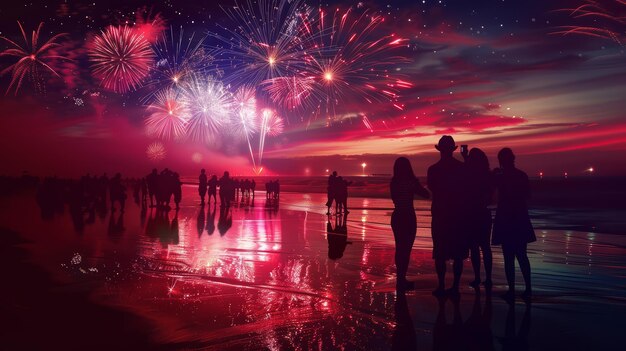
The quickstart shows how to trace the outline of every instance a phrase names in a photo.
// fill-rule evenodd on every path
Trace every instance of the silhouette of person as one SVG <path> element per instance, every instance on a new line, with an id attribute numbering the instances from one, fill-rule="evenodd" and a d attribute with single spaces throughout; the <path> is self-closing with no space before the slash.
<path id="1" fill-rule="evenodd" d="M 342 257 L 348 244 L 352 243 L 347 241 L 347 215 L 339 216 L 336 217 L 335 222 L 335 226 L 333 230 L 330 216 L 328 216 L 327 227 L 328 255 L 329 258 L 334 260 L 338 259 Z"/>
<path id="2" fill-rule="evenodd" d="M 508 290 L 502 297 L 506 299 L 513 299 L 515 295 L 515 258 L 517 258 L 525 283 L 525 290 L 522 296 L 527 299 L 532 295 L 531 282 L 531 268 L 527 253 L 527 244 L 537 240 L 528 213 L 527 201 L 530 196 L 530 187 L 527 174 L 515 167 L 515 156 L 510 148 L 502 148 L 497 155 L 501 167 L 494 170 L 494 180 L 498 194 L 497 208 L 494 222 L 492 244 L 501 245 L 504 258 L 505 273 L 508 285 Z"/>
<path id="3" fill-rule="evenodd" d="M 179 210 L 180 206 L 179 207 L 182 197 L 182 182 L 180 181 L 180 177 L 178 173 L 174 173 L 173 180 L 173 191 L 174 199 L 176 207 L 176 210 Z"/>
<path id="4" fill-rule="evenodd" d="M 205 197 L 207 190 L 208 184 L 207 177 L 205 173 L 205 169 L 201 169 L 201 173 L 199 177 L 199 184 L 198 191 L 201 198 L 201 205 L 204 205 L 205 201 Z"/>
<path id="5" fill-rule="evenodd" d="M 468 246 L 467 239 L 462 227 L 464 205 L 466 198 L 462 180 L 465 180 L 465 167 L 463 163 L 452 156 L 457 147 L 454 140 L 450 135 L 443 135 L 435 147 L 440 153 L 440 160 L 428 168 L 428 187 L 432 194 L 432 203 L 431 207 L 432 219 L 431 229 L 433 244 L 433 255 L 438 281 L 438 287 L 432 293 L 438 297 L 446 293 L 453 294 L 459 294 L 459 283 L 463 268 L 463 260 L 468 257 Z M 454 278 L 452 287 L 445 291 L 446 260 L 453 259 L 453 268 Z"/>
<path id="6" fill-rule="evenodd" d="M 234 192 L 235 190 L 233 182 L 229 175 L 229 171 L 225 171 L 222 178 L 219 180 L 220 188 L 219 192 L 220 200 L 220 204 L 221 208 L 230 206 L 230 202 L 234 196 Z"/>
<path id="7" fill-rule="evenodd" d="M 391 221 L 391 225 L 394 237 L 396 247 L 395 254 L 395 261 L 397 272 L 397 277 L 396 286 L 398 291 L 410 289 L 414 289 L 414 284 L 406 279 L 411 250 L 415 240 L 417 227 L 417 221 L 413 201 L 416 194 L 425 198 L 429 198 L 430 194 L 421 184 L 414 174 L 410 161 L 406 157 L 401 157 L 395 160 L 393 171 L 393 175 L 390 185 L 390 191 L 392 200 L 395 208 L 392 214 Z"/>
<path id="8" fill-rule="evenodd" d="M 210 202 L 210 198 L 213 196 L 214 200 L 215 205 L 217 201 L 216 197 L 217 193 L 217 189 L 218 181 L 216 174 L 215 176 L 214 174 L 208 182 L 208 202 Z"/>
<path id="9" fill-rule="evenodd" d="M 417 337 L 411 316 L 409 312 L 406 296 L 404 292 L 399 292 L 396 296 L 396 300 L 394 305 L 396 324 L 392 337 L 392 343 L 391 350 L 405 351 L 406 350 L 417 350 Z"/>
<path id="10" fill-rule="evenodd" d="M 150 207 L 155 207 L 158 203 L 157 191 L 158 185 L 159 180 L 158 182 L 159 177 L 157 169 L 153 169 L 151 173 L 146 176 L 146 181 L 148 189 L 148 192 L 150 200 Z"/>
<path id="11" fill-rule="evenodd" d="M 490 203 L 492 195 L 492 177 L 490 171 L 489 162 L 485 153 L 481 150 L 477 148 L 472 148 L 465 159 L 467 178 L 465 184 L 467 193 L 466 212 L 466 224 L 469 234 L 469 242 L 471 257 L 471 261 L 475 278 L 469 285 L 477 289 L 481 282 L 480 275 L 480 251 L 482 250 L 486 279 L 484 283 L 486 287 L 492 287 L 492 281 L 491 277 L 492 269 L 492 253 L 490 243 L 491 229 L 492 223 L 491 216 L 491 212 L 487 207 Z"/>
<path id="12" fill-rule="evenodd" d="M 340 175 L 335 181 L 335 189 L 334 193 L 336 206 L 336 213 L 342 212 L 348 214 L 349 212 L 347 208 L 348 186 L 353 182 L 345 180 Z"/>
<path id="13" fill-rule="evenodd" d="M 328 178 L 327 195 L 327 201 L 326 205 L 328 209 L 327 211 L 327 215 L 329 215 L 332 204 L 335 199 L 335 192 L 336 188 L 335 184 L 337 179 L 337 173 L 338 172 L 334 171 L 333 172 Z"/>

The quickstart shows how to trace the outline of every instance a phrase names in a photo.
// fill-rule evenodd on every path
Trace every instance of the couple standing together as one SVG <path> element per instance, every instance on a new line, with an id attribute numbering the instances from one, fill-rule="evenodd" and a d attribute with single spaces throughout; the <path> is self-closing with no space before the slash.
<path id="1" fill-rule="evenodd" d="M 480 149 L 474 148 L 468 153 L 464 150 L 465 163 L 455 159 L 453 154 L 457 147 L 452 136 L 444 135 L 436 146 L 442 158 L 428 169 L 427 191 L 415 176 L 408 158 L 400 157 L 395 161 L 393 178 L 390 185 L 391 195 L 395 207 L 391 220 L 396 246 L 395 261 L 397 269 L 397 291 L 414 290 L 414 283 L 406 279 L 411 250 L 416 236 L 417 225 L 413 199 L 415 195 L 428 198 L 432 195 L 432 223 L 433 257 L 439 285 L 432 293 L 437 296 L 448 294 L 455 295 L 459 293 L 459 285 L 464 260 L 471 253 L 475 279 L 469 284 L 476 289 L 480 283 L 480 252 L 482 250 L 486 276 L 484 284 L 487 289 L 492 286 L 491 274 L 492 258 L 490 244 L 502 245 L 508 289 L 505 298 L 513 298 L 515 293 L 515 257 L 518 261 L 526 284 L 525 297 L 531 297 L 530 265 L 526 252 L 526 244 L 536 240 L 529 216 L 526 203 L 530 193 L 528 178 L 524 172 L 515 168 L 515 157 L 511 149 L 505 148 L 498 153 L 500 167 L 491 172 L 487 156 Z M 498 191 L 498 206 L 493 227 L 493 238 L 490 243 L 492 225 L 491 212 L 487 207 L 490 203 L 493 189 Z M 447 260 L 453 260 L 453 283 L 451 289 L 445 290 L 446 264 Z"/>

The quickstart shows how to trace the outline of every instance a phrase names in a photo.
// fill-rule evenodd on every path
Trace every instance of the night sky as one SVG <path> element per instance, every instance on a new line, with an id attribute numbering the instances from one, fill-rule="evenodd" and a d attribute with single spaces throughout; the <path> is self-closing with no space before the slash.
<path id="1" fill-rule="evenodd" d="M 0 35 L 23 45 L 17 21 L 21 22 L 28 36 L 43 21 L 40 39 L 44 41 L 59 33 L 68 33 L 54 50 L 67 59 L 50 61 L 60 78 L 43 69 L 38 80 L 26 75 L 19 90 L 9 89 L 12 72 L 6 70 L 0 80 L 1 129 L 0 151 L 3 173 L 20 173 L 72 175 L 117 171 L 136 176 L 153 167 L 171 167 L 191 176 L 202 166 L 216 173 L 228 168 L 237 174 L 252 173 L 251 153 L 266 174 L 300 174 L 322 175 L 328 167 L 346 174 L 361 174 L 361 162 L 367 162 L 367 173 L 390 173 L 392 162 L 399 155 L 410 155 L 418 175 L 437 157 L 433 146 L 442 134 L 452 134 L 458 143 L 484 149 L 495 167 L 495 155 L 501 147 L 511 147 L 518 156 L 518 166 L 531 175 L 562 176 L 587 176 L 591 166 L 597 175 L 625 175 L 626 171 L 623 154 L 626 150 L 626 22 L 626 5 L 617 0 L 599 0 L 596 7 L 585 6 L 585 1 L 442 0 L 302 2 L 317 11 L 344 13 L 350 9 L 350 17 L 381 15 L 383 20 L 362 42 L 388 37 L 405 39 L 392 49 L 362 60 L 392 61 L 374 67 L 386 76 L 378 83 L 369 76 L 358 80 L 348 77 L 344 86 L 333 93 L 334 104 L 314 95 L 317 102 L 295 109 L 278 106 L 261 87 L 257 91 L 257 103 L 281 116 L 284 123 L 282 134 L 266 136 L 261 166 L 258 133 L 238 142 L 229 135 L 204 144 L 191 139 L 167 140 L 146 132 L 145 124 L 151 102 L 149 76 L 128 92 L 111 91 L 94 72 L 94 63 L 89 54 L 96 37 L 109 26 L 140 27 L 142 19 L 160 18 L 162 32 L 184 28 L 184 34 L 201 36 L 239 26 L 226 12 L 233 7 L 234 1 L 91 1 L 4 2 L 0 7 Z M 203 41 L 202 52 L 217 58 L 201 74 L 218 76 L 233 93 L 239 85 L 260 86 L 258 81 L 241 82 L 234 79 L 245 68 L 225 65 L 217 38 L 209 34 Z M 395 85 L 392 99 L 357 95 L 357 85 L 385 85 L 389 76 L 408 84 Z M 3 70 L 18 60 L 7 55 L 0 57 L 0 66 Z M 146 150 L 155 143 L 166 152 L 156 158 Z M 317 95 L 327 94 L 330 88 L 324 85 Z M 0 50 L 11 46 L 3 39 Z"/>

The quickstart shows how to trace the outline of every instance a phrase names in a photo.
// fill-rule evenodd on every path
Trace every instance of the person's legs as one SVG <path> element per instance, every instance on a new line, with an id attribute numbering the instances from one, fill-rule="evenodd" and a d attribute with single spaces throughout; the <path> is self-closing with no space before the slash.
<path id="1" fill-rule="evenodd" d="M 479 246 L 477 245 L 473 245 L 470 250 L 471 258 L 471 262 L 475 277 L 474 282 L 473 280 L 469 285 L 475 288 L 479 287 L 480 281 L 480 253 Z"/>
<path id="2" fill-rule="evenodd" d="M 410 255 L 415 238 L 416 229 L 415 224 L 411 225 L 410 221 L 415 219 L 401 212 L 395 211 L 392 215 L 391 222 L 395 244 L 395 261 L 397 272 L 397 287 L 398 291 L 402 291 L 412 288 L 406 278 L 410 257 Z"/>
<path id="3" fill-rule="evenodd" d="M 508 287 L 508 291 L 503 297 L 507 298 L 511 298 L 514 296 L 515 288 L 515 252 L 514 248 L 510 247 L 507 245 L 502 245 L 502 249 L 504 261 L 505 274 L 506 276 Z"/>
<path id="4" fill-rule="evenodd" d="M 453 285 L 450 291 L 454 293 L 458 292 L 459 288 L 460 279 L 463 269 L 463 259 L 459 258 L 453 260 L 453 272 L 454 276 Z"/>
<path id="5" fill-rule="evenodd" d="M 490 287 L 492 284 L 492 259 L 493 261 L 491 247 L 489 241 L 487 241 L 481 245 L 481 249 L 482 251 L 485 270 L 486 279 L 485 282 L 485 286 Z"/>
<path id="6" fill-rule="evenodd" d="M 517 258 L 525 283 L 525 288 L 524 295 L 530 295 L 532 290 L 531 287 L 531 272 L 530 263 L 527 255 L 527 251 L 526 244 L 522 245 L 524 246 L 518 249 L 516 254 Z"/>
<path id="7" fill-rule="evenodd" d="M 437 289 L 432 293 L 436 295 L 443 294 L 445 290 L 445 283 L 446 265 L 446 261 L 442 259 L 439 259 L 435 258 L 435 267 L 438 280 L 438 285 Z"/>

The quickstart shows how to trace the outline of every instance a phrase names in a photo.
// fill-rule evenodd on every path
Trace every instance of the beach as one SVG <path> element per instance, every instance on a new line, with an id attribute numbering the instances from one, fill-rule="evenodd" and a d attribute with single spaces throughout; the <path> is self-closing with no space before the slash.
<path id="1" fill-rule="evenodd" d="M 123 215 L 119 210 L 77 220 L 67 212 L 43 220 L 32 189 L 6 196 L 0 199 L 4 281 L 3 296 L 3 343 L 10 349 L 40 349 L 53 345 L 69 349 L 151 349 L 264 350 L 330 350 L 449 349 L 618 350 L 626 343 L 622 321 L 626 311 L 626 237 L 617 225 L 612 233 L 579 229 L 568 222 L 568 212 L 549 207 L 531 211 L 538 240 L 527 247 L 532 268 L 534 295 L 530 304 L 518 298 L 512 306 L 497 296 L 506 289 L 501 251 L 494 246 L 494 286 L 491 294 L 482 287 L 477 292 L 467 284 L 474 278 L 469 260 L 465 262 L 460 299 L 438 300 L 430 294 L 436 285 L 430 235 L 430 201 L 415 200 L 418 230 L 407 277 L 416 282 L 416 290 L 401 296 L 395 292 L 394 240 L 389 225 L 393 204 L 383 196 L 364 196 L 355 190 L 348 202 L 350 213 L 345 219 L 345 235 L 335 232 L 345 218 L 325 215 L 326 195 L 319 192 L 283 191 L 278 206 L 267 202 L 260 183 L 255 198 L 239 202 L 223 214 L 218 206 L 200 206 L 195 185 L 184 185 L 181 209 L 158 217 L 153 209 L 144 209 L 129 198 Z M 34 330 L 43 330 L 38 338 L 29 337 Z"/>

